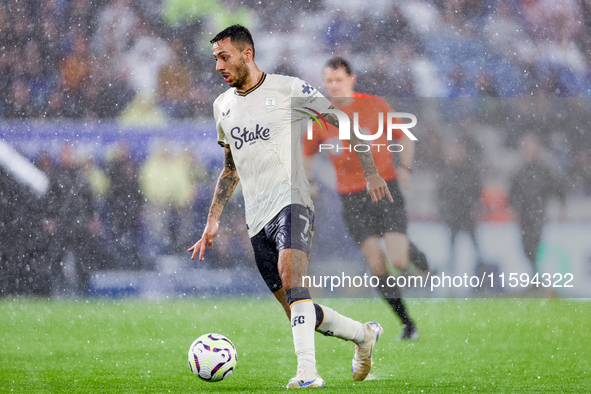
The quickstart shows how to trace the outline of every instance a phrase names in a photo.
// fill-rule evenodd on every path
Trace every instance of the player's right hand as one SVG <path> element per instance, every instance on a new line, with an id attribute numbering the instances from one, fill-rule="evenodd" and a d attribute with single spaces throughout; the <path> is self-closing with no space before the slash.
<path id="1" fill-rule="evenodd" d="M 199 261 L 202 261 L 205 250 L 207 245 L 211 250 L 213 246 L 213 239 L 217 234 L 219 227 L 219 223 L 216 221 L 208 221 L 206 227 L 200 240 L 195 243 L 192 247 L 187 250 L 192 253 L 191 259 L 195 259 L 195 258 L 199 252 Z"/>

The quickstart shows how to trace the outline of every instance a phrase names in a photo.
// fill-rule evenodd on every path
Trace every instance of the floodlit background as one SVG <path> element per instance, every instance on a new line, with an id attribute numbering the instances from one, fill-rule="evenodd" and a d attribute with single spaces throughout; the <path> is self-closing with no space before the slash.
<path id="1" fill-rule="evenodd" d="M 240 191 L 226 208 L 217 242 L 201 264 L 190 260 L 186 249 L 200 237 L 223 155 L 216 142 L 211 103 L 227 86 L 215 71 L 209 40 L 227 25 L 238 22 L 250 28 L 254 36 L 257 62 L 263 71 L 297 76 L 320 88 L 323 63 L 335 54 L 349 59 L 358 77 L 357 91 L 393 98 L 394 108 L 411 112 L 414 98 L 432 97 L 447 108 L 438 125 L 428 115 L 419 131 L 412 186 L 406 192 L 411 238 L 424 250 L 435 270 L 472 274 L 479 261 L 508 272 L 534 273 L 523 251 L 510 191 L 511 180 L 523 163 L 520 139 L 529 131 L 539 136 L 544 159 L 561 190 L 548 201 L 538 269 L 573 274 L 579 289 L 585 288 L 591 274 L 591 139 L 589 112 L 591 87 L 591 4 L 587 1 L 434 0 L 430 1 L 336 1 L 172 0 L 164 1 L 96 0 L 2 1 L 0 7 L 0 290 L 2 295 L 29 294 L 48 296 L 113 295 L 161 296 L 188 294 L 263 293 L 267 291 L 257 272 L 245 228 Z M 317 202 L 317 230 L 311 261 L 343 264 L 364 273 L 363 257 L 348 238 L 331 239 L 330 232 L 342 228 L 329 166 L 321 156 L 318 160 L 324 192 Z M 506 98 L 488 103 L 518 108 L 503 121 L 491 122 L 470 112 L 459 98 Z M 481 250 L 478 254 L 468 235 L 460 233 L 453 253 L 448 232 L 449 221 L 466 216 L 474 218 Z M 444 184 L 455 160 L 466 160 L 479 180 L 477 190 L 469 190 L 461 181 Z M 441 202 L 451 193 L 471 203 L 449 217 Z M 590 296 L 576 291 L 571 296 Z"/>

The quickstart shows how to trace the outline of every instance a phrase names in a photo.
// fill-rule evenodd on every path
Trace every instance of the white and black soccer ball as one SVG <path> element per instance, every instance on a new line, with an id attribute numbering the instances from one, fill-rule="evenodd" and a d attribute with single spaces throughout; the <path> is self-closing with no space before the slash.
<path id="1" fill-rule="evenodd" d="M 236 366 L 237 362 L 237 354 L 234 344 L 226 337 L 220 334 L 209 333 L 201 336 L 194 341 L 191 346 L 188 353 L 188 360 L 191 371 L 202 380 L 210 382 L 217 382 L 225 379 L 232 373 Z"/>

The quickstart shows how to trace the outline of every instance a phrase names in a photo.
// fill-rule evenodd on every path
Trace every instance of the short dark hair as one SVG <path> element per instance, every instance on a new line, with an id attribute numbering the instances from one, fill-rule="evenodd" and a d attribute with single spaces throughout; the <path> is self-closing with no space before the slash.
<path id="1" fill-rule="evenodd" d="M 326 63 L 326 67 L 329 67 L 333 69 L 343 68 L 348 75 L 352 75 L 353 73 L 349 63 L 343 58 L 341 57 L 334 57 Z"/>
<path id="2" fill-rule="evenodd" d="M 245 27 L 239 24 L 235 24 L 226 28 L 219 33 L 212 39 L 210 41 L 211 44 L 225 39 L 230 38 L 233 45 L 241 52 L 248 47 L 252 48 L 254 58 L 255 51 L 254 42 L 251 34 L 249 30 Z"/>

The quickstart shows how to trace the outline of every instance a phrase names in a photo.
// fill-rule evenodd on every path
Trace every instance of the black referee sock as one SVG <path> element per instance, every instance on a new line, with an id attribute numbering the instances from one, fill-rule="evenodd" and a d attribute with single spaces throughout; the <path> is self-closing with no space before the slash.
<path id="1" fill-rule="evenodd" d="M 409 261 L 418 269 L 422 271 L 428 271 L 429 269 L 428 262 L 426 257 L 424 253 L 417 248 L 417 246 L 413 242 L 409 241 Z"/>
<path id="2" fill-rule="evenodd" d="M 379 278 L 379 285 L 378 287 L 382 293 L 383 296 L 392 308 L 400 318 L 403 324 L 410 325 L 414 325 L 408 314 L 400 296 L 400 289 L 396 286 L 392 287 L 388 287 L 387 282 L 388 276 L 383 276 Z"/>

